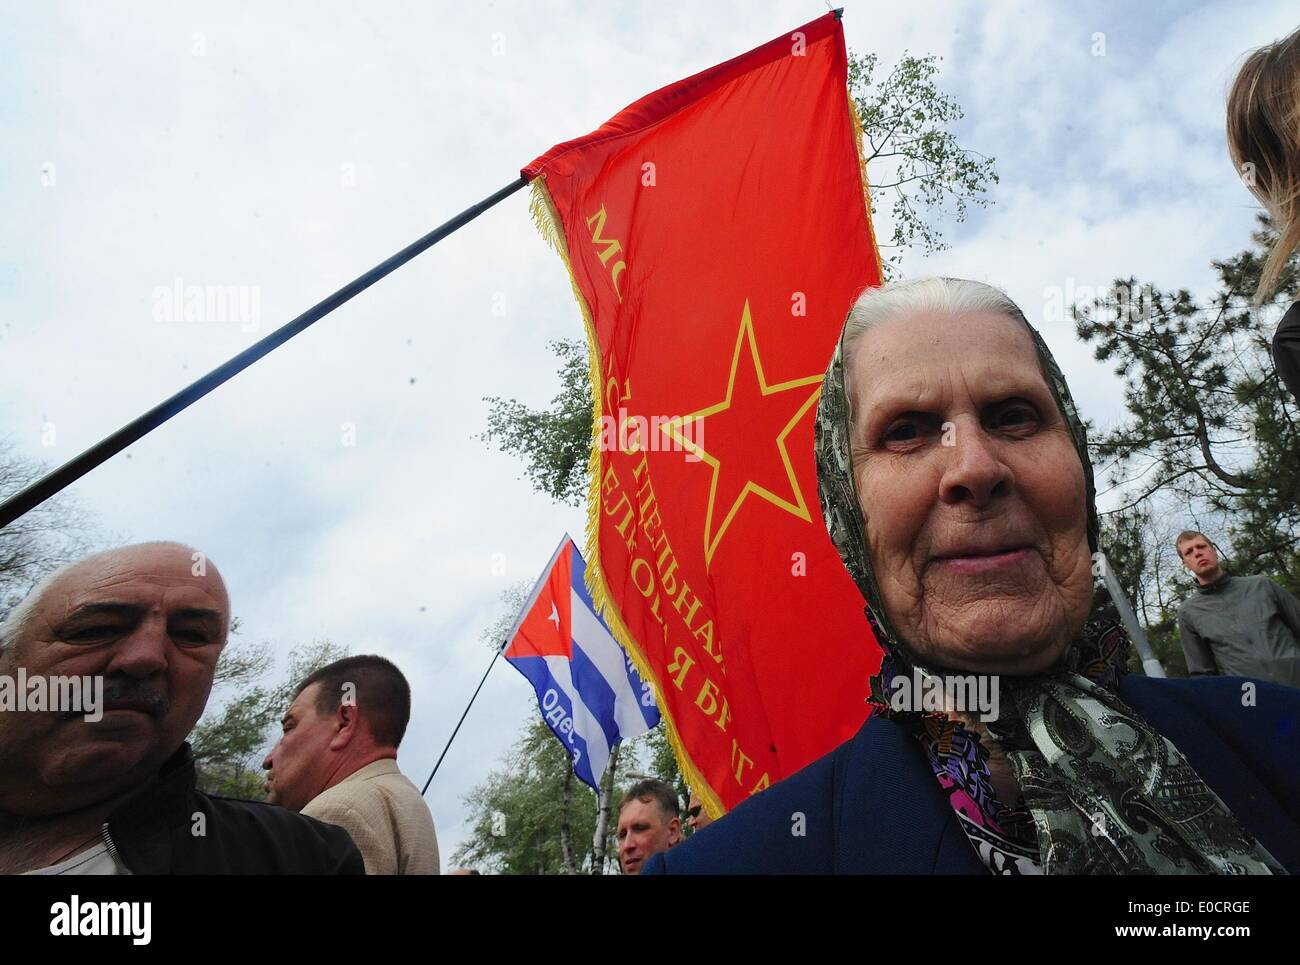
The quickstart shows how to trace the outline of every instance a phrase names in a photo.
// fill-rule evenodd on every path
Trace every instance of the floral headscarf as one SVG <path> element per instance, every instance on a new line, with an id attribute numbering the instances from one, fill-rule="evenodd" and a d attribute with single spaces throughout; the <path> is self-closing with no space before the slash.
<path id="1" fill-rule="evenodd" d="M 944 671 L 918 660 L 890 623 L 870 558 L 867 530 L 852 474 L 849 405 L 845 387 L 843 332 L 824 379 L 816 420 L 815 450 L 821 503 L 828 530 L 842 560 L 866 600 L 866 615 L 886 656 L 879 675 L 872 682 L 873 702 L 883 714 L 921 739 L 938 780 L 981 858 L 993 871 L 1062 874 L 1147 873 L 1285 874 L 1280 865 L 1244 828 L 1171 743 L 1111 691 L 1127 646 L 1122 630 L 1101 616 L 1108 600 L 1098 592 L 1084 630 L 1050 671 L 1030 677 L 1001 676 L 1002 713 L 989 726 L 989 736 L 1007 755 L 1022 796 L 1018 802 L 998 802 L 989 779 L 988 752 L 977 733 L 936 714 L 892 711 L 884 696 L 894 676 L 914 673 L 941 677 Z M 1017 317 L 1031 335 L 1045 380 L 1070 431 L 1086 477 L 1087 537 L 1094 553 L 1099 542 L 1095 490 L 1085 431 L 1063 375 L 1041 337 L 1021 315 Z"/>

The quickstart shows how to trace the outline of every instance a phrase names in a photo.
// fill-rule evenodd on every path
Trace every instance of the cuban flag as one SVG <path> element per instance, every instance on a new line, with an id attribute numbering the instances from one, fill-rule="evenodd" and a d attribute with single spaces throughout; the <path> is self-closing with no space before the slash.
<path id="1" fill-rule="evenodd" d="M 584 581 L 585 563 L 572 539 L 566 534 L 528 599 L 509 637 L 504 656 L 534 687 L 543 717 L 572 758 L 576 776 L 596 790 L 617 743 L 643 734 L 659 722 L 660 716 L 649 684 L 643 682 L 631 662 L 596 611 Z"/>

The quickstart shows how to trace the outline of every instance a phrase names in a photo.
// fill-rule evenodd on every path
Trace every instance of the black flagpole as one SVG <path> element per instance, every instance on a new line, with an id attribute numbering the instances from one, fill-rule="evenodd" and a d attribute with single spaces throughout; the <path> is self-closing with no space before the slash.
<path id="1" fill-rule="evenodd" d="M 504 641 L 496 651 L 493 658 L 488 667 L 443 750 L 421 792 L 422 796 L 426 793 L 436 773 L 461 727 L 497 659 L 506 647 L 506 642 Z"/>
<path id="2" fill-rule="evenodd" d="M 221 385 L 326 315 L 527 184 L 527 178 L 521 177 L 422 237 L 267 336 L 36 482 L 0 504 L 0 529 L 8 525 Z"/>

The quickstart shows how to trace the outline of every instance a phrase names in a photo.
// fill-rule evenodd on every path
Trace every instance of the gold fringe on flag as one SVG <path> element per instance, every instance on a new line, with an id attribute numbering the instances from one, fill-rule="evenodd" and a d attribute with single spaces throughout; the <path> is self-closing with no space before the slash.
<path id="1" fill-rule="evenodd" d="M 531 182 L 530 214 L 540 234 L 561 258 L 583 318 L 589 351 L 589 377 L 593 402 L 593 426 L 588 470 L 590 477 L 587 505 L 588 515 L 585 535 L 586 583 L 597 612 L 605 621 L 617 641 L 627 653 L 644 681 L 651 685 L 678 766 L 708 814 L 715 819 L 726 813 L 721 800 L 687 753 L 658 680 L 651 671 L 650 664 L 626 627 L 608 592 L 599 549 L 600 487 L 603 470 L 603 460 L 601 447 L 604 379 L 598 339 L 589 307 L 573 272 L 563 225 L 545 183 L 545 175 L 540 175 Z"/>
<path id="2" fill-rule="evenodd" d="M 879 277 L 882 285 L 885 281 L 885 274 L 873 223 L 871 195 L 867 164 L 864 148 L 864 134 L 862 122 L 852 92 L 846 85 L 845 92 L 853 127 L 853 138 L 858 157 L 865 209 L 865 218 L 872 242 L 872 246 L 876 259 Z"/>

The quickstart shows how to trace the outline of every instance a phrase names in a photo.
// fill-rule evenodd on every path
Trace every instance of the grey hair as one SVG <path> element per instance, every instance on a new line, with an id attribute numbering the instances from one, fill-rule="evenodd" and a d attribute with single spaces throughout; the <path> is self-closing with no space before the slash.
<path id="1" fill-rule="evenodd" d="M 15 646 L 27 630 L 37 603 L 49 586 L 61 575 L 77 563 L 69 563 L 58 568 L 44 577 L 14 606 L 6 614 L 4 619 L 0 624 L 0 654 Z"/>
<path id="2" fill-rule="evenodd" d="M 24 612 L 21 602 L 7 613 L 4 620 L 0 624 L 0 655 L 14 644 L 23 632 L 29 612 Z"/>
<path id="3" fill-rule="evenodd" d="M 845 388 L 851 416 L 854 408 L 851 381 L 853 351 L 862 335 L 872 329 L 892 321 L 918 314 L 938 314 L 953 317 L 981 313 L 1001 314 L 1028 325 L 1022 310 L 1000 289 L 978 281 L 934 276 L 926 276 L 867 289 L 858 297 L 847 316 L 842 337 Z"/>
<path id="4" fill-rule="evenodd" d="M 51 585 L 73 568 L 104 559 L 126 550 L 148 547 L 170 547 L 182 550 L 192 555 L 200 555 L 188 545 L 173 541 L 162 540 L 139 543 L 96 552 L 80 559 L 62 565 L 39 580 L 23 599 L 6 613 L 0 624 L 0 656 L 17 644 L 27 631 L 37 605 Z M 229 632 L 229 613 L 225 633 Z"/>

